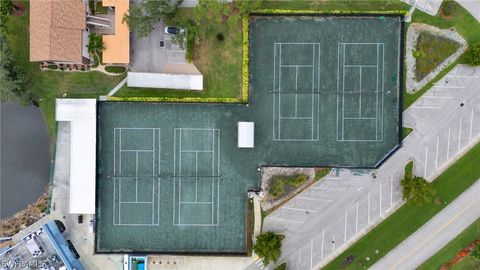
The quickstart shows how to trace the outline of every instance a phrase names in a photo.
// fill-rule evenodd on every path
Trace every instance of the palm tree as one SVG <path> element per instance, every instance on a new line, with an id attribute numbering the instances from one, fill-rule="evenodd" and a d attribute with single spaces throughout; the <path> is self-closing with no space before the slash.
<path id="1" fill-rule="evenodd" d="M 88 50 L 90 54 L 96 54 L 98 55 L 101 51 L 105 49 L 105 48 L 102 37 L 101 35 L 97 35 L 96 33 L 90 33 L 89 36 L 89 42 L 87 46 Z"/>

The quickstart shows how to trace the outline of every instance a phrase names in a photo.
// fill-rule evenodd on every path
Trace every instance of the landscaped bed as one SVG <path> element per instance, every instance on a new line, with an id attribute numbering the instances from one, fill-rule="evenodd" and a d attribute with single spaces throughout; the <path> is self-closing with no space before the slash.
<path id="1" fill-rule="evenodd" d="M 124 73 L 126 70 L 127 69 L 123 66 L 106 66 L 105 69 L 107 72 L 114 73 Z"/>

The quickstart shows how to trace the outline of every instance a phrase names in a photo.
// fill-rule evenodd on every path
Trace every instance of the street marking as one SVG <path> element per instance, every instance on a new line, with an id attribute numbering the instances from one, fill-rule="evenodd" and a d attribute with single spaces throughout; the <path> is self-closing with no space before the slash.
<path id="1" fill-rule="evenodd" d="M 335 249 L 335 235 L 333 235 L 332 238 L 332 254 Z"/>
<path id="2" fill-rule="evenodd" d="M 423 109 L 439 109 L 442 107 L 430 106 L 412 106 L 412 108 Z"/>
<path id="3" fill-rule="evenodd" d="M 310 245 L 310 269 L 314 268 L 313 267 L 313 238 L 311 238 Z"/>
<path id="4" fill-rule="evenodd" d="M 451 133 L 451 129 L 449 127 L 448 131 L 448 135 L 447 150 L 447 161 L 449 160 L 450 144 Z"/>
<path id="5" fill-rule="evenodd" d="M 368 224 L 370 224 L 370 191 L 368 194 Z"/>
<path id="6" fill-rule="evenodd" d="M 458 143 L 457 151 L 460 151 L 462 131 L 463 118 L 460 118 L 459 134 Z"/>
<path id="7" fill-rule="evenodd" d="M 424 178 L 427 178 L 427 173 L 428 157 L 428 146 L 426 146 L 425 149 L 425 155 L 424 170 Z"/>
<path id="8" fill-rule="evenodd" d="M 470 128 L 469 137 L 469 141 L 473 140 L 472 139 L 472 135 L 473 123 L 473 107 L 471 111 L 470 124 Z"/>
<path id="9" fill-rule="evenodd" d="M 379 217 L 383 216 L 382 215 L 382 182 L 380 182 L 379 189 Z"/>
<path id="10" fill-rule="evenodd" d="M 321 258 L 323 261 L 324 253 L 324 238 L 325 230 L 323 227 L 322 232 L 322 236 L 321 251 Z"/>
<path id="11" fill-rule="evenodd" d="M 314 210 L 301 208 L 288 207 L 284 206 L 286 207 L 282 207 L 282 209 L 290 210 L 295 211 L 313 212 L 318 212 L 318 210 Z"/>
<path id="12" fill-rule="evenodd" d="M 439 143 L 439 136 L 437 136 L 436 145 L 436 151 L 435 164 L 435 168 L 439 167 L 438 166 L 438 159 Z"/>
<path id="13" fill-rule="evenodd" d="M 347 232 L 347 216 L 348 218 L 347 213 L 347 209 L 345 209 L 345 218 L 344 233 L 344 242 L 346 242 Z"/>
<path id="14" fill-rule="evenodd" d="M 390 199 L 390 208 L 393 204 L 393 176 L 390 176 L 390 190 L 391 194 Z"/>
<path id="15" fill-rule="evenodd" d="M 286 219 L 275 217 L 269 217 L 270 219 L 274 219 L 276 220 L 289 222 L 303 224 L 305 223 L 303 221 L 299 221 Z"/>
<path id="16" fill-rule="evenodd" d="M 320 199 L 307 197 L 301 196 L 295 197 L 297 199 L 307 200 L 314 201 L 319 201 L 332 202 L 332 200 L 328 199 Z"/>
<path id="17" fill-rule="evenodd" d="M 346 191 L 346 189 L 336 188 L 330 188 L 320 187 L 316 187 L 312 186 L 311 188 L 313 189 L 320 190 L 329 190 L 342 191 Z"/>
<path id="18" fill-rule="evenodd" d="M 358 230 L 358 215 L 359 207 L 359 203 L 357 200 L 356 205 L 356 220 L 355 231 L 357 234 Z"/>

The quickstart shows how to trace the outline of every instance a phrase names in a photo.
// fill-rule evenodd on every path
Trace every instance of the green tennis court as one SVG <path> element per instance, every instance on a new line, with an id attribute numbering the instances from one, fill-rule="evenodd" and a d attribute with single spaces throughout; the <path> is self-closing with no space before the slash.
<path id="1" fill-rule="evenodd" d="M 324 166 L 374 168 L 399 146 L 400 98 L 401 17 L 305 17 L 253 16 L 250 23 L 250 104 L 186 104 L 160 103 L 123 103 L 101 102 L 98 106 L 98 195 L 96 252 L 210 253 L 245 254 L 247 247 L 247 190 L 259 187 L 259 166 Z M 237 125 L 239 121 L 255 122 L 254 148 L 239 148 L 237 144 Z"/>

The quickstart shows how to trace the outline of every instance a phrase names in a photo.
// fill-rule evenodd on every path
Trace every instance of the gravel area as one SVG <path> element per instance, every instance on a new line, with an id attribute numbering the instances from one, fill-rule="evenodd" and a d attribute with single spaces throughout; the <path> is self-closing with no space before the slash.
<path id="1" fill-rule="evenodd" d="M 442 29 L 425 24 L 412 23 L 408 29 L 406 41 L 406 62 L 407 68 L 406 83 L 407 93 L 414 93 L 420 89 L 433 79 L 445 68 L 455 61 L 465 52 L 468 47 L 467 42 L 458 33 L 455 29 Z M 436 69 L 426 76 L 418 83 L 415 78 L 416 60 L 413 55 L 413 52 L 416 46 L 417 39 L 420 33 L 427 32 L 439 36 L 450 39 L 459 43 L 461 46 L 458 50 L 439 65 Z"/>
<path id="2" fill-rule="evenodd" d="M 261 200 L 262 211 L 267 211 L 271 210 L 277 206 L 287 201 L 293 197 L 298 193 L 313 183 L 315 174 L 315 168 L 284 167 L 262 167 L 261 172 L 261 188 L 264 194 Z M 300 187 L 285 195 L 279 198 L 275 199 L 269 196 L 267 191 L 271 180 L 273 176 L 278 175 L 293 175 L 295 174 L 303 174 L 308 177 L 307 181 Z"/>

